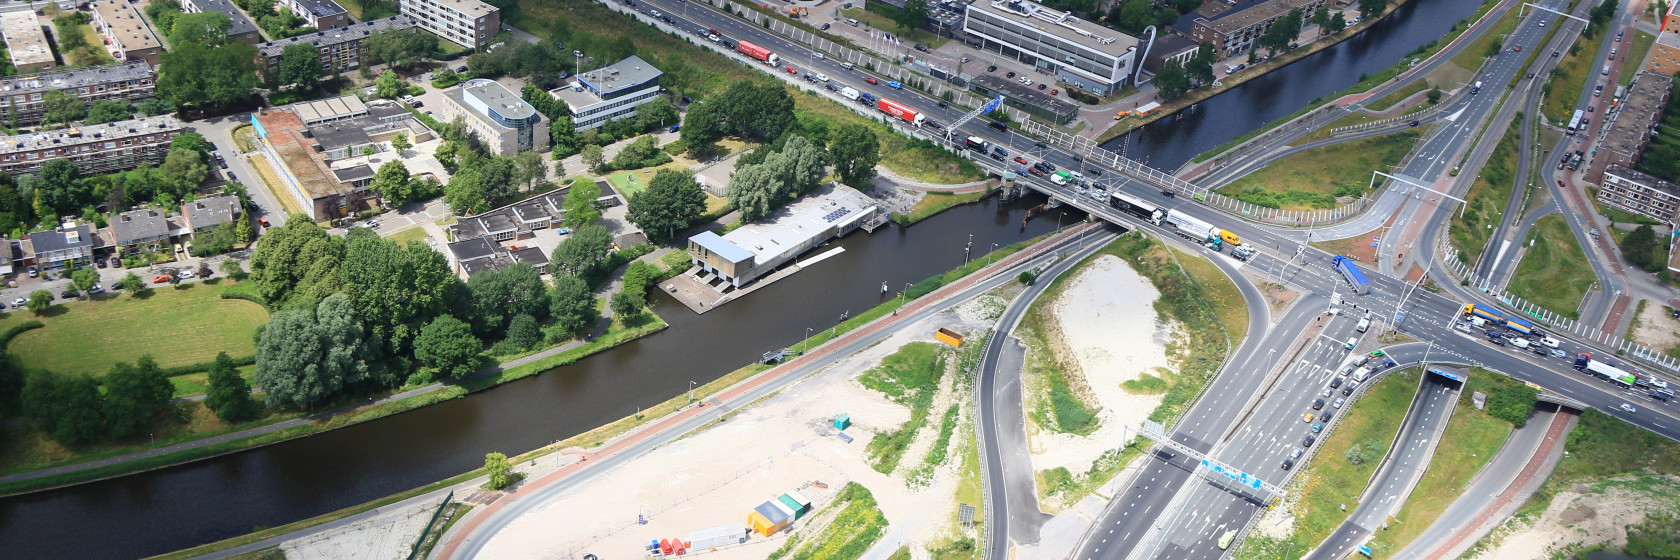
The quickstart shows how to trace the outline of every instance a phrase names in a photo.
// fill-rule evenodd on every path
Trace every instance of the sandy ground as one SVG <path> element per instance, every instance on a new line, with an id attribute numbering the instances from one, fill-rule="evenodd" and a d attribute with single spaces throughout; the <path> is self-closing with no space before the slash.
<path id="1" fill-rule="evenodd" d="M 1258 274 L 1252 268 L 1244 267 L 1244 274 L 1252 283 L 1260 289 L 1266 298 L 1273 323 L 1281 319 L 1283 314 L 1294 301 L 1299 297 L 1299 293 L 1285 286 L 1276 283 L 1269 278 Z"/>
<path id="2" fill-rule="evenodd" d="M 1673 497 L 1680 489 L 1680 477 L 1653 477 L 1624 485 L 1625 480 L 1602 482 L 1593 487 L 1578 483 L 1569 491 L 1558 493 L 1538 520 L 1527 527 L 1507 533 L 1497 546 L 1476 557 L 1490 559 L 1521 558 L 1547 558 L 1554 551 L 1573 545 L 1589 546 L 1604 543 L 1609 549 L 1620 550 L 1626 543 L 1626 526 L 1643 522 L 1648 512 L 1668 511 L 1672 513 L 1680 509 Z M 1648 488 L 1640 489 L 1647 482 L 1651 482 Z"/>
<path id="3" fill-rule="evenodd" d="M 1662 303 L 1657 301 L 1650 301 L 1644 305 L 1644 309 L 1636 318 L 1637 324 L 1630 334 L 1635 342 L 1660 351 L 1668 349 L 1680 344 L 1680 322 L 1670 316 Z"/>
<path id="4" fill-rule="evenodd" d="M 571 558 L 585 551 L 607 558 L 640 557 L 643 543 L 656 538 L 685 537 L 692 531 L 745 521 L 752 508 L 786 491 L 819 481 L 835 492 L 850 480 L 861 483 L 873 493 L 890 525 L 877 548 L 924 544 L 945 538 L 953 514 L 958 454 L 952 453 L 930 480 L 915 484 L 873 471 L 863 453 L 873 433 L 896 428 L 909 418 L 909 410 L 860 385 L 855 379 L 909 341 L 930 341 L 937 326 L 954 328 L 975 338 L 984 333 L 988 305 L 970 304 L 960 313 L 945 313 L 908 328 L 880 344 L 853 355 L 720 423 L 651 452 L 584 484 L 513 522 L 488 543 L 481 555 L 488 558 L 527 559 Z M 769 538 L 753 536 L 744 545 L 706 554 L 719 560 L 764 558 L 783 544 L 787 531 Z M 972 397 L 952 385 L 953 375 L 948 375 L 936 401 L 963 403 L 968 418 Z M 842 412 L 850 415 L 854 426 L 845 432 L 857 439 L 849 445 L 836 437 L 830 420 Z M 932 443 L 918 438 L 900 465 L 919 465 Z M 794 523 L 794 531 L 801 531 L 807 519 Z M 957 433 L 973 429 L 966 421 Z M 647 523 L 636 524 L 639 514 Z M 817 509 L 829 498 L 825 493 Z"/>
<path id="5" fill-rule="evenodd" d="M 1086 472 L 1101 454 L 1126 443 L 1122 436 L 1134 437 L 1125 426 L 1139 424 L 1162 401 L 1159 395 L 1133 395 L 1122 389 L 1121 383 L 1170 366 L 1164 349 L 1174 330 L 1158 321 L 1153 305 L 1160 295 L 1153 285 L 1118 257 L 1102 254 L 1073 278 L 1054 305 L 1054 310 L 1064 347 L 1071 351 L 1098 406 L 1100 426 L 1093 434 L 1086 436 L 1040 431 L 1032 437 L 1034 468 L 1040 471 L 1062 466 L 1074 473 Z"/>
<path id="6" fill-rule="evenodd" d="M 406 507 L 388 506 L 398 508 L 386 514 L 329 531 L 283 543 L 279 547 L 289 560 L 401 560 L 408 557 L 416 540 L 441 502 L 442 498 Z"/>

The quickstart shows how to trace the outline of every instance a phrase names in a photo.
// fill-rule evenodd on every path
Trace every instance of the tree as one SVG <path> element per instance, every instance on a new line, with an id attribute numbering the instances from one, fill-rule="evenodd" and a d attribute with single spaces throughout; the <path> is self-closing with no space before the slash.
<path id="1" fill-rule="evenodd" d="M 875 175 L 875 167 L 881 159 L 880 140 L 866 124 L 848 123 L 840 126 L 833 134 L 829 141 L 828 151 L 836 172 L 839 176 L 842 183 L 862 187 Z"/>
<path id="2" fill-rule="evenodd" d="M 217 355 L 208 373 L 208 387 L 204 402 L 206 407 L 215 412 L 219 418 L 228 423 L 237 423 L 254 418 L 259 408 L 250 393 L 250 388 L 245 379 L 239 375 L 234 361 L 224 351 Z"/>
<path id="3" fill-rule="evenodd" d="M 170 113 L 174 111 L 174 104 L 165 99 L 157 98 L 152 98 L 139 102 L 135 107 L 143 114 L 149 116 L 156 116 Z"/>
<path id="4" fill-rule="evenodd" d="M 126 363 L 117 363 L 104 379 L 106 390 L 103 411 L 111 439 L 119 439 L 143 433 L 151 427 L 158 412 L 168 406 L 174 390 L 173 386 L 150 355 L 144 355 L 132 366 Z"/>
<path id="5" fill-rule="evenodd" d="M 376 337 L 369 337 L 356 317 L 350 299 L 341 293 L 323 299 L 313 312 L 293 310 L 275 312 L 258 337 L 255 382 L 264 389 L 271 404 L 307 407 L 323 402 L 355 383 L 363 380 L 378 357 L 380 344 Z"/>
<path id="6" fill-rule="evenodd" d="M 475 170 L 464 169 L 455 173 L 444 188 L 444 200 L 457 214 L 470 214 L 489 208 L 490 196 L 485 182 L 480 174 Z M 446 142 L 445 146 L 451 145 Z"/>
<path id="7" fill-rule="evenodd" d="M 525 185 L 525 190 L 532 188 L 536 182 L 547 178 L 548 172 L 548 167 L 541 155 L 535 152 L 521 152 L 512 159 L 517 171 L 517 176 Z"/>
<path id="8" fill-rule="evenodd" d="M 587 283 L 582 279 L 574 276 L 556 275 L 550 297 L 550 315 L 556 326 L 569 333 L 578 333 L 595 324 L 598 318 L 595 306 L 596 300 Z"/>
<path id="9" fill-rule="evenodd" d="M 1168 60 L 1154 78 L 1155 83 L 1160 92 L 1162 99 L 1169 101 L 1177 100 L 1186 94 L 1190 87 L 1189 78 L 1180 62 L 1176 60 Z"/>
<path id="10" fill-rule="evenodd" d="M 52 434 L 53 439 L 64 445 L 77 445 L 99 440 L 105 433 L 103 414 L 104 395 L 100 392 L 98 381 L 84 374 L 61 376 L 45 371 L 36 371 L 30 375 L 23 391 L 22 399 L 26 414 L 43 430 Z"/>
<path id="11" fill-rule="evenodd" d="M 467 284 L 471 296 L 475 331 L 489 338 L 496 338 L 501 336 L 509 321 L 516 315 L 541 316 L 549 311 L 548 290 L 538 270 L 526 263 L 520 263 L 510 267 L 483 272 L 469 277 Z"/>
<path id="12" fill-rule="evenodd" d="M 622 322 L 629 322 L 641 315 L 646 302 L 646 295 L 637 291 L 623 290 L 612 295 L 610 306 L 616 318 Z"/>
<path id="13" fill-rule="evenodd" d="M 52 303 L 53 295 L 50 291 L 43 289 L 39 289 L 31 292 L 26 307 L 32 312 L 37 315 L 44 314 L 47 309 L 51 307 Z"/>
<path id="14" fill-rule="evenodd" d="M 505 339 L 507 343 L 522 350 L 534 349 L 542 342 L 544 337 L 536 318 L 526 314 L 520 314 L 513 317 L 509 322 Z"/>
<path id="15" fill-rule="evenodd" d="M 268 229 L 250 262 L 251 275 L 257 287 L 258 294 L 270 303 L 279 304 L 295 299 L 319 300 L 338 291 L 338 268 L 344 257 L 345 238 L 330 235 L 306 216 L 294 215 L 284 226 Z"/>
<path id="16" fill-rule="evenodd" d="M 202 184 L 208 176 L 209 170 L 204 154 L 193 150 L 172 147 L 167 154 L 163 164 L 158 168 L 163 180 L 163 193 L 168 194 L 170 199 L 175 202 L 183 201 Z"/>
<path id="17" fill-rule="evenodd" d="M 1625 258 L 1629 263 L 1651 272 L 1661 271 L 1665 264 L 1661 258 L 1662 246 L 1653 229 L 1650 225 L 1640 225 L 1623 239 L 1621 248 Z"/>
<path id="18" fill-rule="evenodd" d="M 401 355 L 407 343 L 423 325 L 444 312 L 452 298 L 456 297 L 458 280 L 450 270 L 445 257 L 422 242 L 414 241 L 404 245 L 379 236 L 364 228 L 356 228 L 346 238 L 346 248 L 339 272 L 342 294 L 349 298 L 358 318 L 372 335 L 384 340 L 388 354 Z"/>
<path id="19" fill-rule="evenodd" d="M 1184 64 L 1184 69 L 1192 80 L 1205 85 L 1210 84 L 1215 80 L 1213 65 L 1217 58 L 1213 44 L 1209 42 L 1202 42 L 1198 48 L 1197 55 Z"/>
<path id="20" fill-rule="evenodd" d="M 1154 23 L 1154 12 L 1150 0 L 1124 0 L 1119 4 L 1118 8 L 1111 11 L 1108 17 L 1108 21 L 1127 33 L 1137 33 Z"/>
<path id="21" fill-rule="evenodd" d="M 929 12 L 926 0 L 906 0 L 904 6 L 893 14 L 892 20 L 898 24 L 899 29 L 907 31 L 918 28 L 926 22 Z"/>
<path id="22" fill-rule="evenodd" d="M 130 272 L 123 277 L 116 285 L 122 289 L 130 293 L 131 295 L 136 294 L 148 289 L 143 279 L 134 273 Z"/>
<path id="23" fill-rule="evenodd" d="M 386 70 L 381 74 L 376 83 L 376 95 L 381 98 L 392 99 L 401 96 L 406 89 L 406 85 L 402 78 L 394 72 L 390 70 Z"/>
<path id="24" fill-rule="evenodd" d="M 600 145 L 590 144 L 583 147 L 581 154 L 582 162 L 591 169 L 599 169 L 605 161 L 604 153 Z"/>
<path id="25" fill-rule="evenodd" d="M 636 107 L 638 125 L 643 130 L 651 130 L 657 127 L 662 127 L 679 123 L 679 113 L 668 97 L 661 96 Z"/>
<path id="26" fill-rule="evenodd" d="M 601 213 L 596 204 L 596 200 L 602 196 L 599 186 L 592 181 L 579 181 L 570 188 L 563 202 L 564 209 L 563 222 L 566 227 L 576 230 L 585 226 L 594 225 L 600 221 Z"/>
<path id="27" fill-rule="evenodd" d="M 1380 15 L 1387 6 L 1387 0 L 1358 0 L 1358 7 L 1361 17 L 1368 19 Z"/>
<path id="28" fill-rule="evenodd" d="M 779 197 L 781 186 L 773 163 L 768 162 L 762 164 L 739 167 L 732 176 L 726 193 L 731 205 L 741 212 L 742 222 L 750 222 L 766 216 L 774 207 Z"/>
<path id="29" fill-rule="evenodd" d="M 1258 40 L 1259 45 L 1276 50 L 1285 50 L 1296 40 L 1302 28 L 1302 15 L 1299 9 L 1293 9 L 1272 24 L 1262 35 Z"/>
<path id="30" fill-rule="evenodd" d="M 394 136 L 390 142 L 393 149 L 397 151 L 399 155 L 411 147 L 407 134 L 399 133 Z"/>
<path id="31" fill-rule="evenodd" d="M 209 47 L 219 46 L 226 43 L 232 24 L 230 17 L 223 13 L 211 10 L 180 14 L 174 18 L 172 30 L 169 36 L 170 46 L 175 47 L 188 43 L 193 43 Z"/>
<path id="32" fill-rule="evenodd" d="M 312 92 L 317 88 L 322 72 L 320 57 L 315 46 L 308 43 L 294 43 L 287 46 L 282 50 L 277 82 L 280 88 L 303 92 Z"/>
<path id="33" fill-rule="evenodd" d="M 44 203 L 53 211 L 60 215 L 72 214 L 83 205 L 89 194 L 89 183 L 79 180 L 79 171 L 76 164 L 66 159 L 55 159 L 44 164 L 38 177 L 40 181 L 36 189 L 39 203 Z M 42 216 L 46 214 L 37 212 Z"/>
<path id="34" fill-rule="evenodd" d="M 698 158 L 706 157 L 716 150 L 716 142 L 721 139 L 725 133 L 723 116 L 717 106 L 703 102 L 690 105 L 680 130 L 680 139 L 690 154 Z"/>
<path id="35" fill-rule="evenodd" d="M 1326 28 L 1330 34 L 1335 34 L 1345 30 L 1348 24 L 1346 19 L 1345 12 L 1337 11 L 1331 18 Z"/>
<path id="36" fill-rule="evenodd" d="M 78 269 L 72 272 L 70 276 L 73 284 L 80 292 L 86 292 L 94 285 L 99 283 L 99 275 L 97 270 L 89 268 L 87 269 Z"/>
<path id="37" fill-rule="evenodd" d="M 44 97 L 43 104 L 46 110 L 43 119 L 43 125 L 60 124 L 67 124 L 73 121 L 80 120 L 87 115 L 87 105 L 85 101 L 62 90 L 49 90 Z"/>
<path id="38" fill-rule="evenodd" d="M 83 122 L 88 125 L 99 124 L 127 120 L 133 117 L 133 107 L 128 101 L 101 100 L 93 103 Z"/>
<path id="39" fill-rule="evenodd" d="M 587 225 L 574 230 L 570 236 L 559 244 L 553 252 L 550 263 L 551 269 L 556 275 L 567 275 L 582 278 L 590 278 L 604 272 L 602 269 L 612 249 L 612 238 L 604 227 L 597 225 Z"/>
<path id="40" fill-rule="evenodd" d="M 221 272 L 225 275 L 237 280 L 242 280 L 246 273 L 237 259 L 233 258 L 228 258 L 223 261 L 221 265 Z"/>
<path id="41" fill-rule="evenodd" d="M 163 53 L 156 84 L 157 94 L 179 105 L 223 107 L 248 98 L 252 90 L 260 85 L 256 63 L 257 53 L 256 48 L 240 40 L 214 47 L 194 42 L 170 44 L 172 48 Z"/>
<path id="42" fill-rule="evenodd" d="M 1322 27 L 1328 24 L 1330 17 L 1329 5 L 1320 5 L 1318 9 L 1314 11 L 1309 20 L 1309 22 Z"/>
<path id="43" fill-rule="evenodd" d="M 1438 104 L 1441 100 L 1443 96 L 1443 91 L 1436 87 L 1429 90 L 1426 95 L 1428 102 L 1432 105 Z"/>
<path id="44" fill-rule="evenodd" d="M 234 223 L 234 240 L 238 243 L 248 245 L 256 239 L 257 232 L 250 218 L 250 211 L 241 212 L 239 219 Z"/>
<path id="45" fill-rule="evenodd" d="M 380 194 L 387 203 L 399 204 L 411 200 L 410 177 L 409 173 L 402 161 L 394 159 L 381 165 L 369 187 Z"/>
<path id="46" fill-rule="evenodd" d="M 647 189 L 631 198 L 628 204 L 628 220 L 642 228 L 653 243 L 663 243 L 674 238 L 676 229 L 685 229 L 694 224 L 704 214 L 706 206 L 706 195 L 690 172 L 666 168 L 659 171 L 649 183 Z"/>
<path id="47" fill-rule="evenodd" d="M 500 490 L 506 487 L 515 480 L 511 463 L 504 454 L 496 452 L 485 455 L 485 469 L 488 475 L 487 487 L 494 490 Z"/>
<path id="48" fill-rule="evenodd" d="M 416 359 L 429 366 L 435 368 L 444 376 L 452 378 L 471 373 L 476 357 L 483 345 L 473 334 L 469 325 L 449 315 L 441 315 L 434 319 L 422 329 L 414 342 L 414 354 Z"/>

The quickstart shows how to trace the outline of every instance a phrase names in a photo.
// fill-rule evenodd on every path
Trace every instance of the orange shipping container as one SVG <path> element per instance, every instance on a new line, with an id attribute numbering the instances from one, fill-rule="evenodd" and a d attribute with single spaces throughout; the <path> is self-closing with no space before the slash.
<path id="1" fill-rule="evenodd" d="M 964 337 L 960 334 L 943 327 L 940 327 L 936 333 L 936 339 L 954 347 L 960 348 L 964 341 Z"/>
<path id="2" fill-rule="evenodd" d="M 774 533 L 777 529 L 775 525 L 762 515 L 755 511 L 749 514 L 748 519 L 748 525 L 752 531 L 756 532 L 762 536 L 769 536 Z"/>

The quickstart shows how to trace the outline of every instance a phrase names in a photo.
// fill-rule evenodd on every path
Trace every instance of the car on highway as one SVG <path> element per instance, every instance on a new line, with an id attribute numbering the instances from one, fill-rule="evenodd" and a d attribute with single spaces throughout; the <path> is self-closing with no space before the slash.
<path id="1" fill-rule="evenodd" d="M 1358 337 L 1350 337 L 1346 344 L 1346 349 L 1353 350 L 1357 345 L 1358 341 Z"/>
<path id="2" fill-rule="evenodd" d="M 1420 121 L 1418 120 L 1411 120 L 1409 124 L 1412 127 L 1416 127 L 1420 125 Z"/>
<path id="3" fill-rule="evenodd" d="M 1028 168 L 1028 173 L 1034 176 L 1041 177 L 1045 176 L 1047 173 L 1036 167 Z"/>
<path id="4" fill-rule="evenodd" d="M 1311 428 L 1312 433 L 1316 434 L 1321 433 L 1324 428 L 1324 424 L 1320 423 L 1318 424 L 1314 424 Z"/>
<path id="5" fill-rule="evenodd" d="M 1341 398 L 1336 398 L 1332 403 L 1332 407 L 1338 409 L 1342 407 L 1345 403 L 1345 399 Z"/>
<path id="6" fill-rule="evenodd" d="M 1340 393 L 1344 396 L 1350 396 L 1353 391 L 1355 386 L 1350 384 L 1344 387 Z"/>
<path id="7" fill-rule="evenodd" d="M 1557 358 L 1568 358 L 1568 354 L 1561 350 L 1553 349 L 1550 353 L 1552 357 Z"/>
<path id="8" fill-rule="evenodd" d="M 1512 47 L 1512 52 L 1521 52 L 1522 48 L 1522 46 L 1520 45 L 1516 45 Z"/>
<path id="9" fill-rule="evenodd" d="M 1618 407 L 1622 410 L 1629 413 L 1637 413 L 1637 409 L 1629 403 L 1624 402 Z"/>
<path id="10" fill-rule="evenodd" d="M 814 76 L 819 80 L 823 82 L 829 82 L 830 78 L 824 74 L 819 72 Z"/>
<path id="11" fill-rule="evenodd" d="M 1324 407 L 1325 403 L 1324 399 L 1315 399 L 1311 406 L 1312 410 L 1320 410 Z"/>
<path id="12" fill-rule="evenodd" d="M 1322 412 L 1319 416 L 1319 420 L 1321 423 L 1326 422 L 1332 417 L 1332 411 L 1327 410 Z"/>
<path id="13" fill-rule="evenodd" d="M 1159 192 L 1163 196 L 1169 198 L 1175 198 L 1176 196 L 1175 191 L 1169 190 L 1163 190 Z"/>
<path id="14" fill-rule="evenodd" d="M 792 65 L 787 65 L 784 69 L 787 73 L 792 74 L 799 74 L 798 70 Z"/>
<path id="15" fill-rule="evenodd" d="M 1316 440 L 1316 436 L 1309 434 L 1302 439 L 1302 448 L 1310 447 Z"/>
<path id="16" fill-rule="evenodd" d="M 1320 394 L 1321 397 L 1331 397 L 1335 389 L 1327 387 L 1321 391 Z"/>
<path id="17" fill-rule="evenodd" d="M 1545 27 L 1545 22 L 1543 21 L 1539 21 L 1538 23 L 1538 27 Z"/>
<path id="18" fill-rule="evenodd" d="M 840 87 L 835 84 L 831 83 L 826 85 L 826 88 L 830 91 L 836 91 L 836 92 L 840 91 Z"/>
<path id="19" fill-rule="evenodd" d="M 902 89 L 902 84 L 897 81 L 888 81 L 887 84 L 890 87 L 896 89 Z"/>
<path id="20" fill-rule="evenodd" d="M 1024 165 L 1029 163 L 1025 158 L 1020 156 L 1017 156 L 1013 158 L 1016 162 Z"/>
<path id="21" fill-rule="evenodd" d="M 871 85 L 878 85 L 879 81 L 875 78 L 871 76 L 872 77 L 866 77 L 865 82 Z"/>
<path id="22" fill-rule="evenodd" d="M 1280 465 L 1283 470 L 1290 470 L 1294 465 L 1294 460 L 1290 459 L 1284 459 Z"/>

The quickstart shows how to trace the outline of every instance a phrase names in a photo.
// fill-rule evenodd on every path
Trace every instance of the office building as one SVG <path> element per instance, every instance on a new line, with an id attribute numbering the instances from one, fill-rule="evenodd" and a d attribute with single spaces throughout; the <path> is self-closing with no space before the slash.
<path id="1" fill-rule="evenodd" d="M 363 207 L 369 195 L 368 191 L 352 189 L 334 178 L 326 162 L 319 157 L 313 141 L 307 136 L 308 128 L 294 112 L 278 108 L 253 114 L 252 119 L 254 129 L 261 140 L 260 150 L 283 184 L 285 193 L 275 193 L 279 196 L 292 196 L 310 218 L 319 221 L 342 219 Z"/>
<path id="2" fill-rule="evenodd" d="M 576 130 L 581 131 L 600 127 L 611 121 L 636 116 L 636 107 L 657 98 L 661 89 L 656 82 L 663 73 L 635 55 L 612 65 L 577 75 L 573 83 L 550 91 L 550 94 L 566 103 L 573 119 Z"/>
<path id="3" fill-rule="evenodd" d="M 708 231 L 689 238 L 688 248 L 692 263 L 700 267 L 701 281 L 710 283 L 719 281 L 738 288 L 770 273 L 808 250 L 859 228 L 880 210 L 873 199 L 850 187 L 836 183 L 818 188 L 807 195 L 775 211 L 761 220 L 746 224 L 722 236 Z"/>
<path id="4" fill-rule="evenodd" d="M 229 40 L 241 41 L 254 45 L 261 43 L 263 39 L 256 25 L 240 10 L 229 0 L 181 0 L 181 5 L 184 12 L 189 13 L 218 12 L 229 16 L 231 27 L 227 34 Z"/>
<path id="5" fill-rule="evenodd" d="M 141 60 L 155 67 L 160 64 L 161 44 L 135 6 L 125 0 L 101 0 L 91 4 L 92 26 L 100 33 L 109 52 L 118 62 Z"/>
<path id="6" fill-rule="evenodd" d="M 475 79 L 444 91 L 444 102 L 439 109 L 438 120 L 451 123 L 456 117 L 462 117 L 469 130 L 474 131 L 494 155 L 511 156 L 527 151 L 544 151 L 549 145 L 549 120 L 516 94 L 493 80 Z"/>
<path id="7" fill-rule="evenodd" d="M 388 102 L 365 105 L 353 97 L 340 97 L 279 107 L 252 115 L 253 128 L 262 141 L 260 151 L 284 184 L 284 192 L 276 196 L 291 196 L 316 222 L 341 219 L 363 208 L 379 204 L 378 194 L 367 189 L 375 172 L 367 160 L 368 149 L 378 153 L 385 150 L 388 142 L 400 132 L 416 143 L 432 140 L 435 134 L 402 108 Z"/>
<path id="8" fill-rule="evenodd" d="M 978 0 L 968 5 L 963 25 L 969 43 L 977 48 L 1016 60 L 1054 76 L 1055 81 L 1105 98 L 1131 82 L 1136 64 L 1137 39 L 1102 26 L 1080 20 L 1071 14 L 1023 0 Z"/>
<path id="9" fill-rule="evenodd" d="M 1676 210 L 1680 208 L 1680 186 L 1673 183 L 1619 164 L 1611 164 L 1604 171 L 1597 198 L 1598 202 L 1603 205 L 1646 216 L 1667 224 L 1673 224 L 1676 220 Z"/>
<path id="10" fill-rule="evenodd" d="M 1192 26 L 1191 40 L 1212 43 L 1219 59 L 1223 59 L 1242 53 L 1255 46 L 1258 39 L 1274 23 L 1293 10 L 1299 10 L 1303 16 L 1309 16 L 1324 4 L 1324 0 L 1251 0 L 1237 3 L 1233 7 L 1209 18 L 1196 18 Z"/>
<path id="11" fill-rule="evenodd" d="M 44 98 L 49 91 L 61 91 L 90 103 L 99 100 L 119 100 L 135 102 L 155 97 L 155 73 L 152 66 L 142 61 L 132 61 L 98 68 L 66 69 L 45 73 L 0 78 L 0 122 L 8 125 L 29 126 L 40 123 L 46 111 Z"/>
<path id="12" fill-rule="evenodd" d="M 39 72 L 53 68 L 56 62 L 41 23 L 34 12 L 29 10 L 19 10 L 0 13 L 0 35 L 3 35 L 7 52 L 13 66 L 21 73 Z"/>
<path id="13" fill-rule="evenodd" d="M 335 67 L 341 73 L 347 73 L 357 69 L 368 59 L 369 46 L 366 40 L 373 35 L 388 31 L 411 33 L 418 32 L 414 21 L 406 16 L 398 15 L 365 22 L 343 25 L 336 28 L 264 43 L 257 45 L 260 57 L 259 66 L 265 77 L 278 75 L 283 50 L 288 46 L 301 43 L 315 47 L 320 58 L 324 75 L 330 75 Z"/>
<path id="14" fill-rule="evenodd" d="M 1640 72 L 1615 108 L 1592 157 L 1587 176 L 1589 182 L 1600 182 L 1605 168 L 1612 163 L 1632 168 L 1636 165 L 1658 122 L 1668 101 L 1672 82 L 1671 77 L 1651 72 Z M 1609 104 L 1601 104 L 1600 110 L 1610 110 Z"/>
<path id="15" fill-rule="evenodd" d="M 478 49 L 489 45 L 500 30 L 499 10 L 479 0 L 401 0 L 400 12 L 412 18 L 423 28 L 446 40 L 467 48 Z"/>
<path id="16" fill-rule="evenodd" d="M 44 163 L 58 159 L 67 159 L 74 163 L 83 176 L 130 169 L 145 163 L 156 165 L 161 164 L 174 137 L 184 132 L 183 123 L 170 114 L 138 119 L 0 137 L 0 171 L 12 176 L 38 172 Z"/>
<path id="17" fill-rule="evenodd" d="M 283 7 L 288 9 L 294 14 L 305 20 L 307 26 L 324 31 L 333 30 L 350 25 L 351 21 L 346 10 L 338 4 L 332 0 L 280 0 L 278 7 Z"/>

